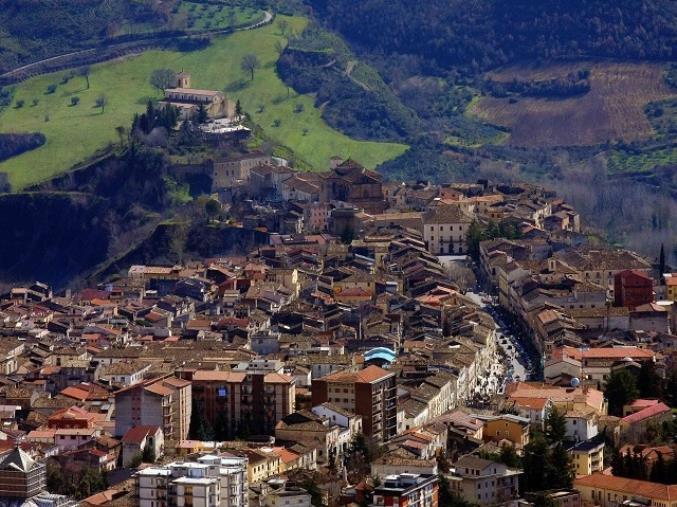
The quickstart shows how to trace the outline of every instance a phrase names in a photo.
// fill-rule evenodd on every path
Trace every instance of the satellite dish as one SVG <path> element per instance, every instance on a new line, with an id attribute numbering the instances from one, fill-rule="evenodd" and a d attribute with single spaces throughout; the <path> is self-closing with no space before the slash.
<path id="1" fill-rule="evenodd" d="M 571 379 L 570 384 L 574 388 L 579 386 L 580 384 L 580 379 L 575 377 Z"/>

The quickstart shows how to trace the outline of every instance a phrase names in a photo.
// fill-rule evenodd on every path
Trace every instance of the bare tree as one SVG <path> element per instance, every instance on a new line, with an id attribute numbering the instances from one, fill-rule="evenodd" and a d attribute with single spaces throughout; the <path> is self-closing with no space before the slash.
<path id="1" fill-rule="evenodd" d="M 252 53 L 244 55 L 241 62 L 241 69 L 246 72 L 250 72 L 250 78 L 252 81 L 254 77 L 254 73 L 256 69 L 260 68 L 261 64 L 257 56 Z"/>
<path id="2" fill-rule="evenodd" d="M 101 108 L 101 111 L 102 115 L 105 111 L 105 108 L 108 103 L 108 100 L 106 94 L 102 94 L 97 97 L 95 104 L 97 108 L 98 107 Z"/>
<path id="3" fill-rule="evenodd" d="M 176 79 L 176 75 L 174 71 L 170 69 L 166 68 L 157 69 L 152 72 L 150 79 L 150 84 L 159 90 L 163 92 L 168 88 L 173 87 Z"/>
<path id="4" fill-rule="evenodd" d="M 87 89 L 91 88 L 90 87 L 90 81 L 89 77 L 91 73 L 91 70 L 89 66 L 82 66 L 84 67 L 80 67 L 77 71 L 78 74 L 86 79 Z"/>

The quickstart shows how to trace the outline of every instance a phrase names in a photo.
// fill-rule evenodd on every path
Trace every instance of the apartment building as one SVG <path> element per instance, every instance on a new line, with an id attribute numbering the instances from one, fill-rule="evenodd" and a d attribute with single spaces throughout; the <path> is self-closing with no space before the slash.
<path id="1" fill-rule="evenodd" d="M 370 366 L 360 371 L 341 371 L 313 381 L 312 390 L 312 401 L 314 406 L 329 402 L 338 407 L 352 412 L 362 417 L 362 425 L 364 434 L 378 441 L 384 442 L 395 436 L 397 431 L 396 382 L 394 374 L 377 366 Z"/>
<path id="2" fill-rule="evenodd" d="M 439 489 L 437 476 L 433 475 L 413 474 L 403 473 L 405 474 L 387 476 L 384 480 L 382 485 L 376 488 L 373 493 L 373 500 L 370 507 L 392 506 L 397 505 L 400 507 L 438 507 L 439 503 Z"/>
<path id="3" fill-rule="evenodd" d="M 228 455 L 223 456 L 211 455 L 203 455 L 195 461 L 171 463 L 165 466 L 145 468 L 136 473 L 136 484 L 139 507 L 248 507 L 247 458 Z"/>
<path id="4" fill-rule="evenodd" d="M 190 424 L 192 405 L 192 387 L 190 382 L 173 377 L 154 379 L 139 383 L 120 390 L 115 393 L 115 405 L 116 409 L 115 424 L 115 430 L 116 436 L 122 436 L 131 428 L 137 426 L 158 426 L 162 429 L 165 440 L 183 440 L 187 438 Z"/>
<path id="5" fill-rule="evenodd" d="M 513 503 L 519 496 L 519 475 L 523 472 L 509 469 L 506 465 L 466 454 L 454 464 L 454 472 L 448 476 L 450 487 L 453 492 L 463 497 L 466 501 L 479 505 L 507 505 Z"/>
<path id="6" fill-rule="evenodd" d="M 0 456 L 0 498 L 5 499 L 27 499 L 39 494 L 46 488 L 47 471 L 45 465 L 34 460 L 25 452 L 18 447 Z"/>
<path id="7" fill-rule="evenodd" d="M 232 371 L 198 370 L 192 373 L 193 395 L 205 418 L 214 427 L 220 427 L 227 437 L 232 437 L 242 431 L 257 434 L 273 434 L 277 422 L 294 411 L 295 397 L 295 378 L 282 373 L 284 364 L 279 361 L 253 361 Z"/>

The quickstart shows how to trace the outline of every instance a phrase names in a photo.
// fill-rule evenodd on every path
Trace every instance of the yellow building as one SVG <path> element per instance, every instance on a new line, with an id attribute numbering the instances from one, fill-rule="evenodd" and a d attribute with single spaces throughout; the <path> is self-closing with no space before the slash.
<path id="1" fill-rule="evenodd" d="M 677 273 L 673 273 L 670 277 L 666 277 L 665 279 L 667 291 L 666 295 L 668 300 L 675 302 L 677 302 Z"/>
<path id="2" fill-rule="evenodd" d="M 598 442 L 596 438 L 592 440 L 584 441 L 577 444 L 568 451 L 572 458 L 572 462 L 575 468 L 575 472 L 576 476 L 587 476 L 597 472 L 602 472 L 604 468 L 603 458 L 604 442 L 602 441 Z"/>
<path id="3" fill-rule="evenodd" d="M 495 417 L 487 418 L 483 430 L 483 439 L 486 441 L 500 441 L 505 440 L 509 441 L 517 448 L 522 448 L 529 442 L 530 434 L 530 430 L 529 419 L 511 414 L 504 414 Z"/>
<path id="4" fill-rule="evenodd" d="M 574 488 L 580 491 L 584 505 L 596 505 L 602 507 L 617 507 L 625 501 L 634 501 L 650 507 L 677 507 L 677 485 L 665 485 L 651 482 L 612 476 L 612 475 L 595 474 L 574 479 Z"/>

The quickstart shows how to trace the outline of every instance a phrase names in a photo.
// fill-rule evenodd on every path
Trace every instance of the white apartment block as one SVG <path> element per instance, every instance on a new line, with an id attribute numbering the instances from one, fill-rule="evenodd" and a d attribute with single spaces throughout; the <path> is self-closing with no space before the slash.
<path id="1" fill-rule="evenodd" d="M 204 455 L 193 461 L 171 463 L 165 466 L 146 468 L 136 473 L 139 507 L 248 507 L 247 457 Z"/>

